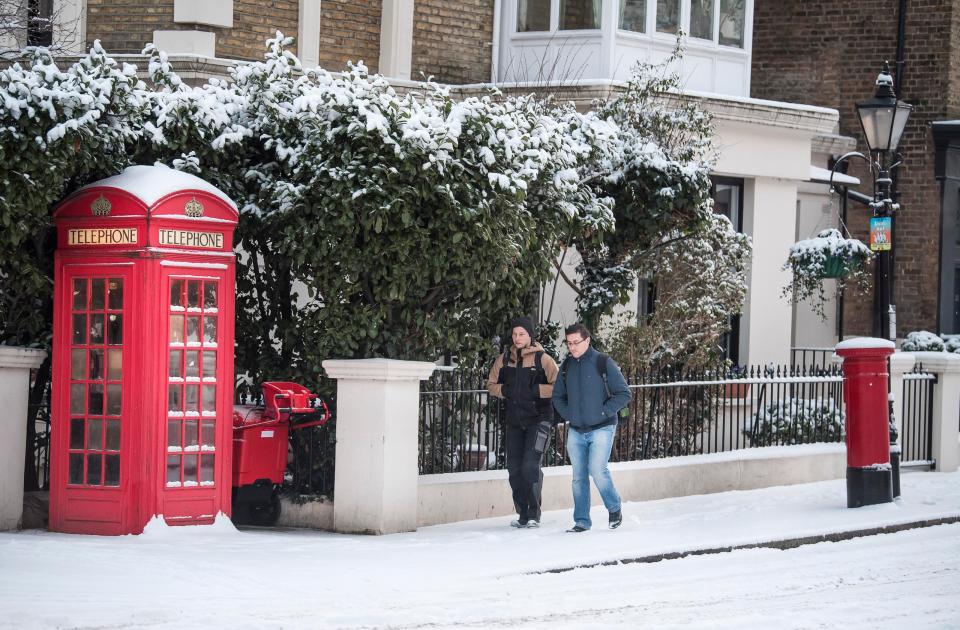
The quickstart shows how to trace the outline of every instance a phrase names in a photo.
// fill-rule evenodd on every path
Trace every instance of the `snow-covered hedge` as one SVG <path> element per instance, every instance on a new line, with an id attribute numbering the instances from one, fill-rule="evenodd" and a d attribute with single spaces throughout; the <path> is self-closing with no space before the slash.
<path id="1" fill-rule="evenodd" d="M 939 335 L 926 331 L 915 331 L 908 333 L 901 345 L 901 350 L 907 352 L 916 352 L 923 351 L 938 352 L 943 351 L 960 354 L 960 335 L 951 334 Z"/>
<path id="2" fill-rule="evenodd" d="M 385 79 L 358 66 L 338 76 L 319 70 L 305 73 L 287 46 L 292 42 L 278 33 L 260 63 L 237 63 L 229 79 L 192 87 L 176 76 L 163 52 L 147 47 L 150 86 L 137 79 L 133 66 L 120 66 L 96 44 L 86 58 L 63 71 L 41 50 L 25 63 L 0 71 L 0 174 L 5 188 L 0 198 L 0 253 L 5 263 L 0 275 L 2 342 L 40 340 L 50 327 L 50 206 L 74 188 L 133 164 L 160 161 L 197 174 L 225 191 L 240 207 L 237 315 L 237 368 L 253 377 L 316 379 L 323 358 L 377 356 L 433 359 L 442 351 L 454 351 L 465 361 L 490 351 L 488 340 L 515 314 L 532 311 L 531 295 L 552 273 L 552 260 L 561 245 L 576 244 L 584 255 L 583 311 L 602 315 L 625 298 L 646 252 L 691 239 L 715 227 L 709 206 L 709 126 L 695 105 L 669 109 L 651 100 L 658 83 L 637 78 L 622 97 L 590 113 L 530 96 L 507 97 L 497 92 L 456 101 L 443 86 L 427 84 L 418 92 L 398 95 Z M 738 240 L 731 266 L 733 295 L 715 315 L 724 320 L 742 291 L 742 258 L 749 249 Z"/>
<path id="3" fill-rule="evenodd" d="M 755 413 L 752 419 L 752 426 L 742 431 L 752 446 L 763 446 L 805 444 L 819 442 L 841 442 L 844 434 L 844 415 L 834 399 L 802 399 L 793 398 L 772 403 Z"/>

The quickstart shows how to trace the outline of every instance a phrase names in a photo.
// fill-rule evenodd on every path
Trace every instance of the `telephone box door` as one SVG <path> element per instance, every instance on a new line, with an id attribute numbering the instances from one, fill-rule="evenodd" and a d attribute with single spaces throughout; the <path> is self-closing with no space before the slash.
<path id="1" fill-rule="evenodd" d="M 60 425 L 53 428 L 53 437 L 59 443 L 52 466 L 53 497 L 60 509 L 51 510 L 51 519 L 70 520 L 68 530 L 87 533 L 124 533 L 136 519 L 136 504 L 131 500 L 133 469 L 140 457 L 135 436 L 139 429 L 137 419 L 143 412 L 137 408 L 139 396 L 132 390 L 137 386 L 127 366 L 135 352 L 136 335 L 130 334 L 137 326 L 132 306 L 138 302 L 134 263 L 111 265 L 65 265 L 57 297 L 57 320 L 68 324 L 57 329 L 61 346 L 69 351 L 57 354 L 54 366 L 53 418 L 60 419 Z M 52 528 L 63 532 L 65 523 L 51 522 Z"/>

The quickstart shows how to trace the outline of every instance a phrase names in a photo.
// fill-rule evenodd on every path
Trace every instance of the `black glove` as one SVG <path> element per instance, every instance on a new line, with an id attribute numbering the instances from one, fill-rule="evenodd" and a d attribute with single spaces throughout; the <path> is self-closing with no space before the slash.
<path id="1" fill-rule="evenodd" d="M 501 392 L 504 398 L 510 398 L 512 395 L 512 385 L 508 384 L 509 383 L 504 383 L 501 388 Z"/>

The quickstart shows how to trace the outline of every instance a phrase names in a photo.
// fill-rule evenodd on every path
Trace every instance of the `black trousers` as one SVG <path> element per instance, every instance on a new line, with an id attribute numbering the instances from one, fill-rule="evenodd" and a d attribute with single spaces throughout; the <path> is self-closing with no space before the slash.
<path id="1" fill-rule="evenodd" d="M 507 426 L 505 443 L 506 449 L 506 460 L 512 494 L 515 507 L 521 521 L 540 520 L 543 475 L 541 465 L 551 426 L 550 422 L 539 422 L 525 427 Z"/>

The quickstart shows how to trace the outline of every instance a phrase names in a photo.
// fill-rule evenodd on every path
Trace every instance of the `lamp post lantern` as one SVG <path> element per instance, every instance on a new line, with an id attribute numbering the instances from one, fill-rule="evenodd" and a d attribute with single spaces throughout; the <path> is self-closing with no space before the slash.
<path id="1" fill-rule="evenodd" d="M 891 299 L 891 258 L 893 246 L 892 237 L 893 218 L 900 206 L 891 198 L 892 179 L 889 173 L 900 164 L 897 148 L 912 109 L 911 105 L 897 99 L 893 86 L 893 79 L 889 72 L 889 68 L 886 64 L 876 79 L 876 91 L 872 98 L 856 105 L 857 114 L 868 146 L 869 161 L 874 179 L 873 201 L 870 205 L 872 210 L 870 246 L 877 254 L 877 268 L 875 290 L 875 335 L 896 342 L 896 311 Z"/>

